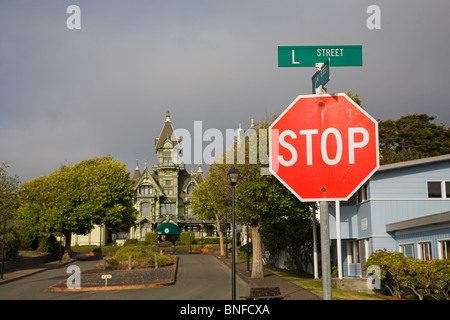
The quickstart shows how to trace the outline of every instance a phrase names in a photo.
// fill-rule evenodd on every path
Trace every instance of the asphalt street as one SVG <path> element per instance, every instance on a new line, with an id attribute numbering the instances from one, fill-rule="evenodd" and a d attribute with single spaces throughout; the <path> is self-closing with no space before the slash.
<path id="1" fill-rule="evenodd" d="M 79 292 L 48 292 L 47 288 L 68 278 L 70 274 L 66 273 L 67 267 L 44 271 L 0 286 L 0 300 L 231 300 L 231 270 L 212 255 L 180 255 L 177 278 L 174 285 L 156 288 Z M 236 277 L 236 297 L 248 295 L 249 287 L 240 277 Z M 81 272 L 93 268 L 99 261 L 79 261 L 73 264 L 80 266 Z"/>

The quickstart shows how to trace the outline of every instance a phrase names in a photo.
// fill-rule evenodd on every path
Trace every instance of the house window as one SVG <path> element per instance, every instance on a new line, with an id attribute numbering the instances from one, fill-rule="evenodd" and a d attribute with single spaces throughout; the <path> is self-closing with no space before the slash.
<path id="1" fill-rule="evenodd" d="M 414 248 L 414 244 L 404 244 L 400 245 L 400 250 L 404 255 L 405 257 L 415 259 Z"/>
<path id="2" fill-rule="evenodd" d="M 441 182 L 427 182 L 428 196 L 428 198 L 442 198 Z"/>
<path id="3" fill-rule="evenodd" d="M 167 186 L 171 186 L 172 184 L 172 180 L 164 180 L 164 184 Z"/>
<path id="4" fill-rule="evenodd" d="M 450 198 L 450 181 L 429 181 L 428 180 L 427 185 L 428 198 Z"/>
<path id="5" fill-rule="evenodd" d="M 174 188 L 164 188 L 164 193 L 167 195 L 172 195 L 174 194 L 173 189 Z"/>
<path id="6" fill-rule="evenodd" d="M 418 244 L 419 248 L 419 259 L 422 260 L 431 260 L 432 258 L 431 246 L 431 242 L 424 242 Z"/>
<path id="7" fill-rule="evenodd" d="M 367 184 L 363 184 L 360 189 L 357 190 L 357 192 L 355 192 L 355 194 L 346 201 L 341 201 L 340 204 L 342 206 L 351 206 L 360 204 L 368 200 Z"/>
<path id="8" fill-rule="evenodd" d="M 153 187 L 150 185 L 144 185 L 140 187 L 139 192 L 142 195 L 149 195 L 153 193 Z"/>
<path id="9" fill-rule="evenodd" d="M 356 240 L 350 240 L 348 241 L 347 242 L 347 250 L 348 262 L 349 264 L 353 264 L 360 263 L 359 250 L 358 245 L 358 241 Z"/>
<path id="10" fill-rule="evenodd" d="M 440 259 L 450 259 L 450 240 L 446 240 L 442 241 L 439 241 L 440 253 Z"/>

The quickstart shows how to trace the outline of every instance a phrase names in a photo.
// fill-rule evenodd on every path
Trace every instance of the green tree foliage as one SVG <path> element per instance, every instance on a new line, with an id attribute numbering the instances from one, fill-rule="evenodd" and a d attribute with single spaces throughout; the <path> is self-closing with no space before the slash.
<path id="1" fill-rule="evenodd" d="M 391 120 L 379 121 L 380 159 L 380 164 L 385 164 L 411 160 L 441 155 L 450 153 L 450 129 L 443 124 L 438 125 L 434 123 L 435 117 L 424 114 L 414 114 L 400 117 L 398 120 Z"/>
<path id="2" fill-rule="evenodd" d="M 133 225 L 138 213 L 132 206 L 132 198 L 134 190 L 134 183 L 124 165 L 114 160 L 109 156 L 82 161 L 75 165 L 63 166 L 57 171 L 47 176 L 43 176 L 25 183 L 21 187 L 20 191 L 21 199 L 21 205 L 18 211 L 18 217 L 33 225 L 40 237 L 49 238 L 60 234 L 61 209 L 63 213 L 62 219 L 63 233 L 66 238 L 66 250 L 70 251 L 71 233 L 88 234 L 97 225 L 104 225 L 119 230 Z"/>
<path id="3" fill-rule="evenodd" d="M 446 127 L 443 123 L 438 125 L 432 122 L 437 118 L 426 114 L 414 114 L 402 116 L 396 120 L 378 120 L 379 124 L 379 141 L 380 163 L 381 165 L 442 155 L 450 153 L 450 127 Z M 354 102 L 361 106 L 362 101 L 358 94 L 354 94 L 350 91 L 346 93 Z"/>
<path id="4" fill-rule="evenodd" d="M 268 154 L 268 133 L 269 122 L 266 122 L 257 127 L 257 130 L 249 132 L 248 137 L 237 142 L 236 151 L 239 147 L 238 144 L 243 142 L 246 149 L 245 163 L 236 165 L 241 174 L 236 189 L 236 209 L 238 220 L 245 225 L 249 225 L 252 229 L 252 249 L 253 253 L 252 272 L 251 278 L 263 278 L 263 251 L 262 253 L 263 242 L 261 238 L 261 228 L 270 225 L 278 225 L 292 217 L 311 217 L 307 208 L 308 204 L 300 202 L 288 189 L 271 174 L 264 174 L 267 170 L 267 164 L 261 162 L 261 155 Z M 252 134 L 256 135 L 257 146 L 252 145 Z M 255 159 L 259 160 L 255 163 Z"/>
<path id="5" fill-rule="evenodd" d="M 5 259 L 11 259 L 16 258 L 20 242 L 16 227 L 15 229 L 10 223 L 12 217 L 19 205 L 18 191 L 20 182 L 18 176 L 12 176 L 8 173 L 9 165 L 5 162 L 0 165 L 0 221 L 1 231 L 4 225 L 6 230 L 5 243 Z M 3 231 L 0 235 L 0 245 L 3 241 Z"/>
<path id="6" fill-rule="evenodd" d="M 231 188 L 227 179 L 227 172 L 230 166 L 217 163 L 212 163 L 209 168 L 209 173 L 204 182 L 198 188 L 193 191 L 193 196 L 191 201 L 192 211 L 200 217 L 206 219 L 215 220 L 219 237 L 220 251 L 223 256 L 225 254 L 224 241 L 224 232 L 226 228 L 226 223 L 230 221 L 231 217 Z"/>

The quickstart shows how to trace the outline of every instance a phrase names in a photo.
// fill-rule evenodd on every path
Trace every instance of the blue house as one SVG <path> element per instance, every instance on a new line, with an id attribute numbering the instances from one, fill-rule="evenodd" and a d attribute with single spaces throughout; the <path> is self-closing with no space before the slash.
<path id="1" fill-rule="evenodd" d="M 440 156 L 392 164 L 381 166 L 375 174 L 346 202 L 339 202 L 342 273 L 344 277 L 363 277 L 362 269 L 368 257 L 377 250 L 384 250 L 402 252 L 405 256 L 421 260 L 436 259 L 450 259 L 450 154 Z M 334 203 L 330 208 L 330 232 L 332 259 L 332 264 L 337 266 L 337 255 L 336 207 Z"/>

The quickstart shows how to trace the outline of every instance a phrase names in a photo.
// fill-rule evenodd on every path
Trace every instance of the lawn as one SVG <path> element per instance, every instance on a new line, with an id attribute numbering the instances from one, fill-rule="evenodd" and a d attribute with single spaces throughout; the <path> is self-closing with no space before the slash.
<path id="1" fill-rule="evenodd" d="M 284 279 L 292 281 L 295 284 L 317 295 L 318 296 L 322 297 L 322 280 L 315 280 L 309 275 L 299 275 L 294 273 L 281 270 L 271 269 L 268 268 L 268 270 L 279 276 L 283 277 Z M 339 289 L 333 286 L 332 287 L 332 299 L 335 300 L 385 300 L 373 294 L 357 292 Z"/>

